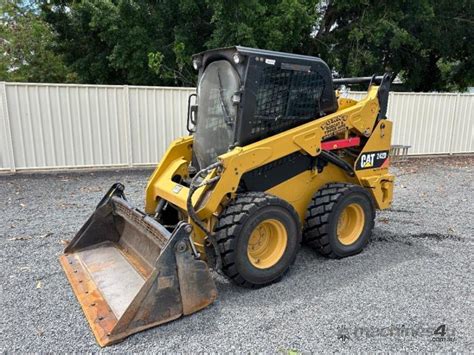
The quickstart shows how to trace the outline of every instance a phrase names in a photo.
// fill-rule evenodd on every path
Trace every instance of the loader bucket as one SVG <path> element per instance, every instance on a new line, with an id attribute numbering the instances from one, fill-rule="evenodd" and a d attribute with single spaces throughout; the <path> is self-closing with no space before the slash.
<path id="1" fill-rule="evenodd" d="M 131 206 L 123 196 L 123 186 L 115 183 L 97 207 L 95 211 L 66 248 L 60 260 L 68 279 L 100 346 L 106 346 L 119 341 L 132 334 L 195 312 L 211 304 L 218 295 L 206 263 L 198 259 L 190 239 L 191 225 L 181 222 L 172 233 L 155 220 Z"/>

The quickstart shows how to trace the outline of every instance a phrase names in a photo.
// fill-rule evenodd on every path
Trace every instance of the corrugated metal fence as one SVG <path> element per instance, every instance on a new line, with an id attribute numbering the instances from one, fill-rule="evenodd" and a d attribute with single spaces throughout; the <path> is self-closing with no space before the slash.
<path id="1" fill-rule="evenodd" d="M 456 154 L 474 152 L 474 94 L 448 93 L 422 93 L 390 92 L 387 116 L 394 122 L 392 141 L 395 144 L 410 145 L 409 155 Z M 349 97 L 360 99 L 366 94 L 359 92 L 349 93 Z"/>
<path id="2" fill-rule="evenodd" d="M 0 96 L 1 100 L 0 115 L 0 169 L 7 170 L 93 167 L 118 166 L 137 166 L 156 163 L 165 151 L 169 143 L 175 138 L 185 134 L 187 101 L 188 95 L 196 90 L 189 88 L 71 85 L 0 83 Z"/>
<path id="3" fill-rule="evenodd" d="M 149 165 L 157 162 L 173 139 L 185 133 L 187 101 L 188 95 L 194 92 L 193 88 L 119 86 L 7 83 L 1 82 L 0 89 L 0 170 L 13 171 L 27 169 L 38 169 Z M 393 143 L 411 145 L 410 154 L 438 154 L 474 152 L 474 139 L 473 94 L 440 94 L 390 93 L 389 116 L 395 123 Z M 350 97 L 359 98 L 364 94 L 352 92 Z"/>

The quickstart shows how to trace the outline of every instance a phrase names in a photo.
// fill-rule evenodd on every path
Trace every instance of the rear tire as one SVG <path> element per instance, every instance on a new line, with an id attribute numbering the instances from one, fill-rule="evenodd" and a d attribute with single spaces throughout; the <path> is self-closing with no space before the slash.
<path id="1" fill-rule="evenodd" d="M 332 183 L 326 185 L 317 192 L 313 198 L 307 211 L 303 235 L 303 242 L 311 247 L 324 256 L 331 258 L 342 258 L 360 253 L 369 241 L 374 224 L 375 210 L 372 198 L 366 189 L 357 185 L 338 183 Z"/>
<path id="2" fill-rule="evenodd" d="M 219 218 L 216 227 L 216 236 L 222 260 L 222 270 L 229 279 L 240 286 L 251 288 L 267 285 L 279 280 L 288 270 L 293 263 L 301 243 L 301 229 L 298 215 L 292 206 L 285 201 L 277 197 L 260 192 L 243 193 L 228 205 Z"/>

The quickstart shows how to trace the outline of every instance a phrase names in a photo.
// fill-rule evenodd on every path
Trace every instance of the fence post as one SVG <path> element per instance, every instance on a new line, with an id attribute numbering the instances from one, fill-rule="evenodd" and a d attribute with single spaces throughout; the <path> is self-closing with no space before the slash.
<path id="1" fill-rule="evenodd" d="M 4 133 L 6 140 L 4 144 L 6 146 L 8 153 L 8 157 L 10 169 L 11 172 L 16 172 L 16 167 L 14 158 L 13 143 L 11 131 L 10 122 L 6 92 L 6 82 L 0 82 L 0 121 L 3 121 Z"/>
<path id="2" fill-rule="evenodd" d="M 128 85 L 124 85 L 124 103 L 125 119 L 126 123 L 125 134 L 127 154 L 127 163 L 129 167 L 133 167 L 133 149 L 131 135 L 131 121 L 130 102 L 129 89 Z"/>
<path id="3" fill-rule="evenodd" d="M 458 123 L 458 117 L 457 119 L 458 114 L 459 108 L 458 109 L 459 103 L 460 93 L 457 93 L 455 100 L 454 108 L 453 112 L 453 116 L 451 120 L 451 128 L 449 144 L 449 155 L 453 155 L 453 148 L 455 137 L 455 125 L 457 121 Z"/>

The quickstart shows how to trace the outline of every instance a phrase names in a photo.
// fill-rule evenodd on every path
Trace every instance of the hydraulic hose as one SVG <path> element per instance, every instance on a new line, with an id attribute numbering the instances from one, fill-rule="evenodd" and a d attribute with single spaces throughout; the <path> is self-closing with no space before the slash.
<path id="1" fill-rule="evenodd" d="M 211 243 L 214 249 L 216 256 L 217 266 L 217 270 L 221 270 L 222 266 L 222 261 L 219 252 L 217 242 L 214 237 L 213 231 L 208 230 L 206 225 L 204 223 L 198 216 L 192 202 L 192 196 L 200 187 L 213 184 L 219 180 L 221 176 L 216 176 L 208 180 L 198 182 L 199 179 L 204 178 L 214 169 L 222 166 L 221 162 L 217 162 L 201 170 L 195 175 L 191 181 L 186 205 L 187 207 L 188 214 L 191 219 L 205 234 Z"/>
<path id="2" fill-rule="evenodd" d="M 319 156 L 323 159 L 337 166 L 346 171 L 349 176 L 353 177 L 355 174 L 352 166 L 344 160 L 340 158 L 335 154 L 329 151 L 322 150 Z"/>

